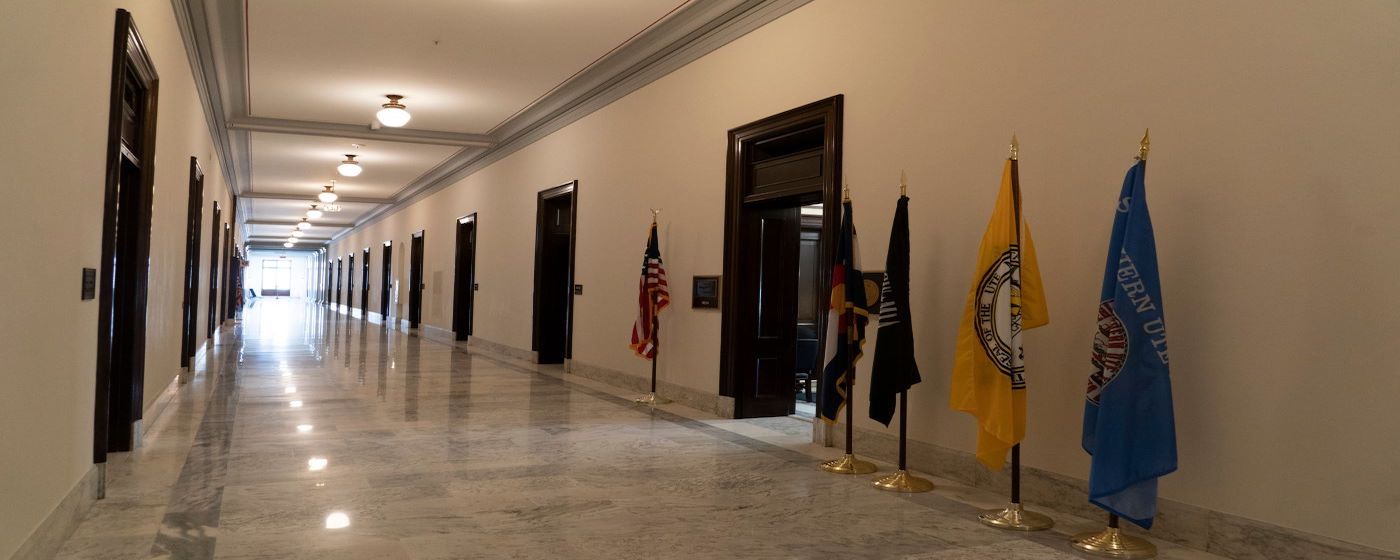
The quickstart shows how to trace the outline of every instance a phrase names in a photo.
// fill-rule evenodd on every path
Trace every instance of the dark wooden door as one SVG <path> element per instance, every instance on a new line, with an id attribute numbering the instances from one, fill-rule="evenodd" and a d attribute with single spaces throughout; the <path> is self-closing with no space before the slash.
<path id="1" fill-rule="evenodd" d="M 467 340 L 472 330 L 475 280 L 476 226 L 476 214 L 459 219 L 456 232 L 456 261 L 454 283 L 453 328 L 456 340 L 463 341 Z"/>
<path id="2" fill-rule="evenodd" d="M 573 275 L 573 252 L 576 227 L 576 183 L 571 183 L 540 193 L 537 203 L 537 228 L 534 327 L 534 348 L 537 352 L 537 361 L 544 364 L 561 363 L 571 355 L 572 304 L 574 292 Z"/>
<path id="3" fill-rule="evenodd" d="M 346 308 L 345 310 L 347 314 L 352 314 L 355 291 L 355 255 L 352 253 L 347 256 L 347 270 Z"/>
<path id="4" fill-rule="evenodd" d="M 219 252 L 220 242 L 222 209 L 218 201 L 214 201 L 213 206 L 211 229 L 210 262 L 210 269 L 208 290 L 207 338 L 214 335 L 217 318 L 218 287 L 220 268 Z"/>
<path id="5" fill-rule="evenodd" d="M 361 303 L 361 318 L 367 318 L 368 314 L 368 302 L 371 289 L 370 284 L 370 248 L 367 247 L 363 249 L 361 271 L 362 280 Z"/>
<path id="6" fill-rule="evenodd" d="M 749 310 L 749 316 L 741 317 L 739 339 L 745 342 L 741 351 L 747 361 L 740 366 L 739 390 L 745 397 L 745 416 L 774 416 L 790 414 L 793 408 L 798 314 L 798 285 L 800 222 L 799 209 L 795 207 L 757 209 L 750 213 L 743 236 L 752 241 L 751 251 L 744 257 L 755 285 L 743 290 L 746 301 L 738 308 Z"/>
<path id="7" fill-rule="evenodd" d="M 181 367 L 188 367 L 196 345 L 198 301 L 199 254 L 202 230 L 202 211 L 204 175 L 197 158 L 192 156 L 190 162 L 187 213 L 186 255 L 183 286 L 181 355 L 180 362 Z"/>
<path id="8" fill-rule="evenodd" d="M 419 232 L 412 237 L 410 245 L 410 267 L 409 308 L 408 312 L 410 328 L 417 328 L 421 321 L 422 291 L 425 286 L 423 275 L 424 232 Z"/>
<path id="9" fill-rule="evenodd" d="M 334 301 L 337 311 L 342 301 L 342 286 L 344 281 L 343 264 L 343 260 L 338 257 L 335 263 L 335 299 Z"/>
<path id="10" fill-rule="evenodd" d="M 387 324 L 389 320 L 391 276 L 392 266 L 392 245 L 387 241 L 384 246 L 381 264 L 380 314 L 383 321 Z"/>

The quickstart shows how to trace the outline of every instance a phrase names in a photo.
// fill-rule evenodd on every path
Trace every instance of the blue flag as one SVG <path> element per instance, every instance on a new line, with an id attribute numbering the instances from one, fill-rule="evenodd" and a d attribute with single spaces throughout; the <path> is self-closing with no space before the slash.
<path id="1" fill-rule="evenodd" d="M 1089 486 L 1089 502 L 1147 529 L 1156 513 L 1157 478 L 1177 470 L 1175 431 L 1168 363 L 1166 328 L 1158 272 L 1154 237 L 1145 194 L 1145 161 L 1139 161 L 1127 173 L 1118 202 L 1101 292 L 1085 408 L 1082 447 L 1092 456 Z"/>

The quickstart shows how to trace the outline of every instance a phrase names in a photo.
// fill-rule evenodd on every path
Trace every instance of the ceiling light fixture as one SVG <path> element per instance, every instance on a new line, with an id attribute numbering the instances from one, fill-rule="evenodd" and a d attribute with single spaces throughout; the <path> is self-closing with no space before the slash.
<path id="1" fill-rule="evenodd" d="M 299 240 L 295 237 L 289 237 L 285 242 L 294 244 L 298 242 Z"/>
<path id="2" fill-rule="evenodd" d="M 323 211 L 317 208 L 317 204 L 310 205 L 310 209 L 306 212 L 305 217 L 309 219 L 317 219 L 323 217 Z"/>
<path id="3" fill-rule="evenodd" d="M 354 177 L 360 175 L 362 171 L 360 164 L 353 159 L 358 156 L 354 154 L 346 154 L 347 159 L 345 160 L 337 167 L 337 171 L 340 175 L 348 177 Z"/>
<path id="4" fill-rule="evenodd" d="M 305 235 L 305 233 L 299 229 L 293 229 L 291 233 L 292 237 L 301 237 Z"/>
<path id="5" fill-rule="evenodd" d="M 389 103 L 382 104 L 382 109 L 376 113 L 376 119 L 383 125 L 389 127 L 401 127 L 407 124 L 411 117 L 405 106 L 399 101 L 404 97 L 400 95 L 388 94 Z"/>
<path id="6" fill-rule="evenodd" d="M 323 192 L 319 193 L 317 197 L 321 202 L 329 204 L 337 200 L 338 196 L 334 190 L 335 181 L 331 181 L 332 184 L 324 186 Z"/>
<path id="7" fill-rule="evenodd" d="M 305 230 L 311 228 L 312 224 L 304 217 L 301 221 L 296 224 L 295 228 L 298 230 Z"/>
<path id="8" fill-rule="evenodd" d="M 293 247 L 295 245 L 292 243 L 288 242 L 284 242 L 283 245 L 284 247 L 289 248 Z"/>

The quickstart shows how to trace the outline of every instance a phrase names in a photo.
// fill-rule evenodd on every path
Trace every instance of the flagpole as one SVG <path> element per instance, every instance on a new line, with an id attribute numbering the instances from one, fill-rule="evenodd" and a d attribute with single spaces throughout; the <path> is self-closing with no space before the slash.
<path id="1" fill-rule="evenodd" d="M 1011 464 L 1010 471 L 1011 481 L 1010 504 L 1004 508 L 984 511 L 979 517 L 980 522 L 990 526 L 1008 530 L 1031 531 L 1045 530 L 1054 527 L 1054 521 L 1046 515 L 1024 509 L 1021 499 L 1020 476 L 1021 465 L 1020 457 L 1021 445 L 1017 443 L 1011 447 Z M 1019 181 L 1019 141 L 1013 132 L 1008 157 L 1011 165 L 1013 212 L 1016 246 L 1020 247 L 1021 227 L 1021 201 Z"/>
<path id="2" fill-rule="evenodd" d="M 822 463 L 819 467 L 828 472 L 838 474 L 869 474 L 879 470 L 873 463 L 855 458 L 853 451 L 853 407 L 855 368 L 854 353 L 857 349 L 852 345 L 857 343 L 851 339 L 848 332 L 844 331 L 837 334 L 845 338 L 846 352 L 845 441 L 845 452 L 843 457 Z M 854 309 L 848 305 L 844 310 L 847 328 L 855 328 Z M 851 201 L 849 185 L 843 188 L 843 205 Z M 863 289 L 863 279 L 857 278 L 858 285 Z M 845 281 L 849 287 L 851 279 L 846 277 Z M 843 219 L 850 219 L 849 213 Z"/>
<path id="3" fill-rule="evenodd" d="M 1116 514 L 1110 512 L 1106 528 L 1102 531 L 1078 534 L 1071 538 L 1071 544 L 1075 549 L 1098 556 L 1130 560 L 1138 560 L 1154 558 L 1157 552 L 1155 545 L 1148 540 L 1123 533 L 1120 528 L 1120 517 Z M 1144 137 L 1140 140 L 1138 154 L 1135 160 L 1146 162 L 1150 148 L 1150 129 L 1145 129 Z"/>
<path id="4" fill-rule="evenodd" d="M 899 433 L 898 466 L 896 473 L 876 478 L 873 482 L 874 487 L 884 490 L 906 493 L 914 493 L 927 492 L 934 489 L 934 484 L 929 480 L 910 474 L 907 467 L 907 389 L 901 389 L 899 396 Z M 900 199 L 907 198 L 907 177 L 902 169 L 900 180 Z"/>
<path id="5" fill-rule="evenodd" d="M 652 406 L 671 402 L 657 396 L 657 364 L 659 357 L 659 313 L 653 313 L 651 324 L 652 354 L 650 358 L 651 364 L 650 390 L 648 395 L 634 399 L 636 403 Z M 652 224 L 653 233 L 657 227 L 657 217 L 662 209 L 654 208 L 650 210 L 653 219 Z"/>

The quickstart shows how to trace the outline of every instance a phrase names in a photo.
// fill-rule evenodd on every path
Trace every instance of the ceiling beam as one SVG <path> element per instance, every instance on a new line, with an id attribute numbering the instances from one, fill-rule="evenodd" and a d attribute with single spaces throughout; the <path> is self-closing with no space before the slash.
<path id="1" fill-rule="evenodd" d="M 317 192 L 305 195 L 286 193 L 253 192 L 249 191 L 240 195 L 240 199 L 296 200 L 305 201 L 309 204 L 324 204 L 315 199 Z M 388 198 L 360 197 L 348 196 L 340 196 L 336 202 L 341 203 L 357 203 L 385 205 L 394 203 L 394 199 Z"/>
<path id="2" fill-rule="evenodd" d="M 256 117 L 240 117 L 232 119 L 228 122 L 228 129 L 236 130 L 369 140 L 465 147 L 491 147 L 495 142 L 489 135 L 393 128 L 372 129 L 370 125 L 357 125 Z"/>
<path id="3" fill-rule="evenodd" d="M 293 227 L 297 225 L 300 221 L 272 220 L 266 220 L 250 219 L 243 222 L 244 224 L 252 226 L 286 226 Z M 348 222 L 312 222 L 313 226 L 319 228 L 346 228 L 353 227 L 355 224 Z"/>
<path id="4" fill-rule="evenodd" d="M 248 249 L 255 250 L 295 251 L 313 253 L 318 251 L 324 246 L 323 244 L 309 245 L 304 244 L 290 248 L 283 247 L 280 243 L 276 244 L 261 242 L 250 242 L 246 244 Z"/>

